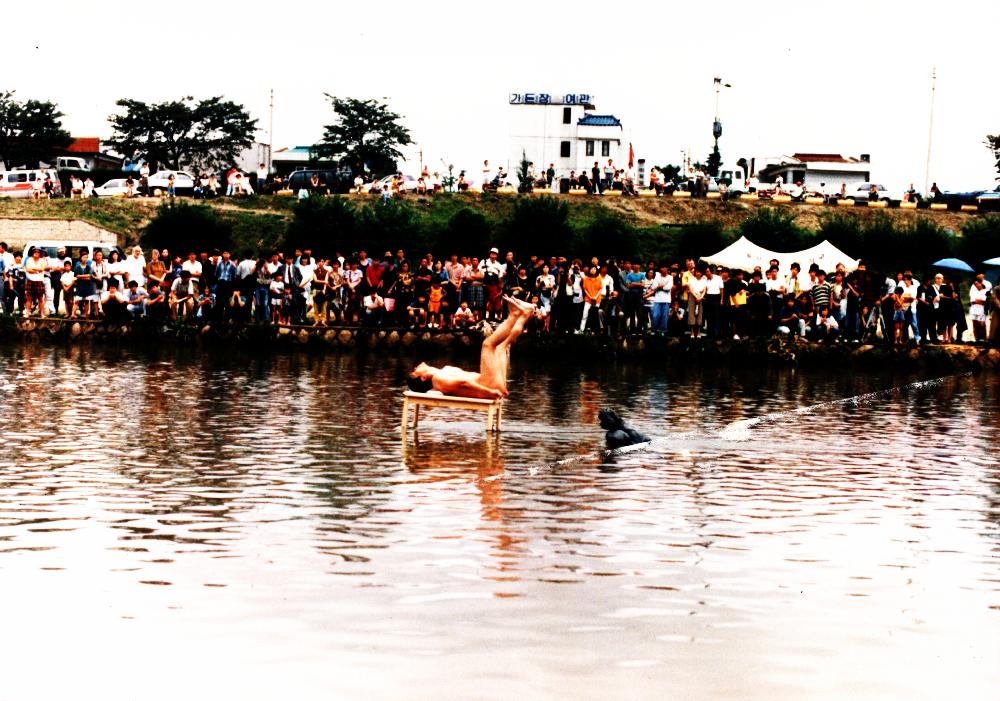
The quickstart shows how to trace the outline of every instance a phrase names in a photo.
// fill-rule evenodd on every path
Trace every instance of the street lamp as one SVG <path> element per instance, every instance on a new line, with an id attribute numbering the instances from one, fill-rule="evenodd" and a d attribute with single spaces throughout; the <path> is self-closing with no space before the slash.
<path id="1" fill-rule="evenodd" d="M 731 84 L 723 83 L 721 77 L 715 77 L 714 81 L 716 97 L 715 106 L 715 115 L 713 125 L 713 134 L 716 147 L 718 146 L 718 140 L 722 134 L 722 127 L 719 112 L 720 91 L 723 87 L 728 88 L 732 87 Z"/>
<path id="2" fill-rule="evenodd" d="M 715 177 L 719 176 L 721 167 L 721 157 L 719 153 L 718 141 L 722 134 L 722 126 L 719 114 L 719 108 L 720 92 L 723 87 L 728 88 L 732 86 L 727 83 L 723 83 L 721 77 L 714 77 L 714 83 L 716 96 L 715 115 L 713 126 L 714 147 L 709 163 L 709 175 Z"/>

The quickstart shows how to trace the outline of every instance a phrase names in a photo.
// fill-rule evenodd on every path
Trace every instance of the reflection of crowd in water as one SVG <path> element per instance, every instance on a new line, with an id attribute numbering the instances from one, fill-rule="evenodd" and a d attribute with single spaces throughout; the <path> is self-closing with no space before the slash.
<path id="1" fill-rule="evenodd" d="M 959 280 L 943 272 L 920 281 L 908 270 L 886 275 L 873 272 L 863 263 L 849 273 L 842 263 L 827 272 L 814 263 L 805 271 L 795 262 L 785 271 L 776 260 L 749 271 L 699 264 L 689 258 L 682 263 L 529 257 L 521 259 L 493 248 L 483 259 L 454 255 L 442 261 L 429 252 L 411 261 L 402 250 L 371 259 L 364 250 L 350 256 L 317 257 L 308 249 L 257 257 L 234 258 L 229 251 L 178 254 L 134 247 L 122 257 L 114 250 L 106 261 L 100 251 L 72 260 L 61 249 L 55 258 L 41 257 L 41 251 L 30 252 L 26 261 L 12 255 L 0 243 L 0 262 L 4 277 L 4 308 L 9 313 L 126 319 L 130 317 L 271 322 L 276 324 L 353 325 L 424 329 L 463 329 L 485 320 L 496 321 L 506 314 L 503 295 L 526 299 L 536 307 L 530 330 L 541 332 L 660 335 L 723 338 L 766 337 L 778 334 L 819 341 L 962 342 L 971 326 L 971 341 L 996 343 L 1000 334 L 1000 293 L 980 274 L 974 276 L 966 295 L 960 293 Z"/>

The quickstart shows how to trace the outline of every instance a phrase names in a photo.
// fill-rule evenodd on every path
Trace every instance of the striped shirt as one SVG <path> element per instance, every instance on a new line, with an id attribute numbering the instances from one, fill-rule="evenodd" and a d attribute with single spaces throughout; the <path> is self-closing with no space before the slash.
<path id="1" fill-rule="evenodd" d="M 824 281 L 823 283 L 817 283 L 811 288 L 810 293 L 812 296 L 815 308 L 817 312 L 821 309 L 830 307 L 830 303 L 832 291 L 832 287 L 829 283 Z"/>

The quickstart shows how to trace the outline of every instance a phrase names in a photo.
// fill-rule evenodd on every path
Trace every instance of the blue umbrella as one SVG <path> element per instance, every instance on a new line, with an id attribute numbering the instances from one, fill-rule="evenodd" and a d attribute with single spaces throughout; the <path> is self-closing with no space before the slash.
<path id="1" fill-rule="evenodd" d="M 996 257 L 982 262 L 986 265 L 996 266 L 1000 266 L 1000 257 Z"/>
<path id="2" fill-rule="evenodd" d="M 975 272 L 973 268 L 963 261 L 956 258 L 944 258 L 932 264 L 935 267 L 966 272 Z"/>

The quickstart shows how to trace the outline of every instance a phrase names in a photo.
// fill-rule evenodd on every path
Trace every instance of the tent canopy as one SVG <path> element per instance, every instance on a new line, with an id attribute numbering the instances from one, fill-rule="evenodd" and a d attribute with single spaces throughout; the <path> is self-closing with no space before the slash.
<path id="1" fill-rule="evenodd" d="M 781 270 L 786 273 L 792 263 L 798 263 L 804 272 L 815 262 L 823 271 L 832 272 L 838 263 L 843 263 L 847 272 L 853 272 L 857 267 L 858 261 L 848 256 L 826 240 L 810 248 L 795 252 L 787 253 L 773 252 L 755 244 L 744 237 L 740 237 L 737 241 L 716 254 L 701 258 L 706 263 L 739 270 L 751 271 L 758 266 L 765 272 L 771 259 L 777 259 Z"/>

